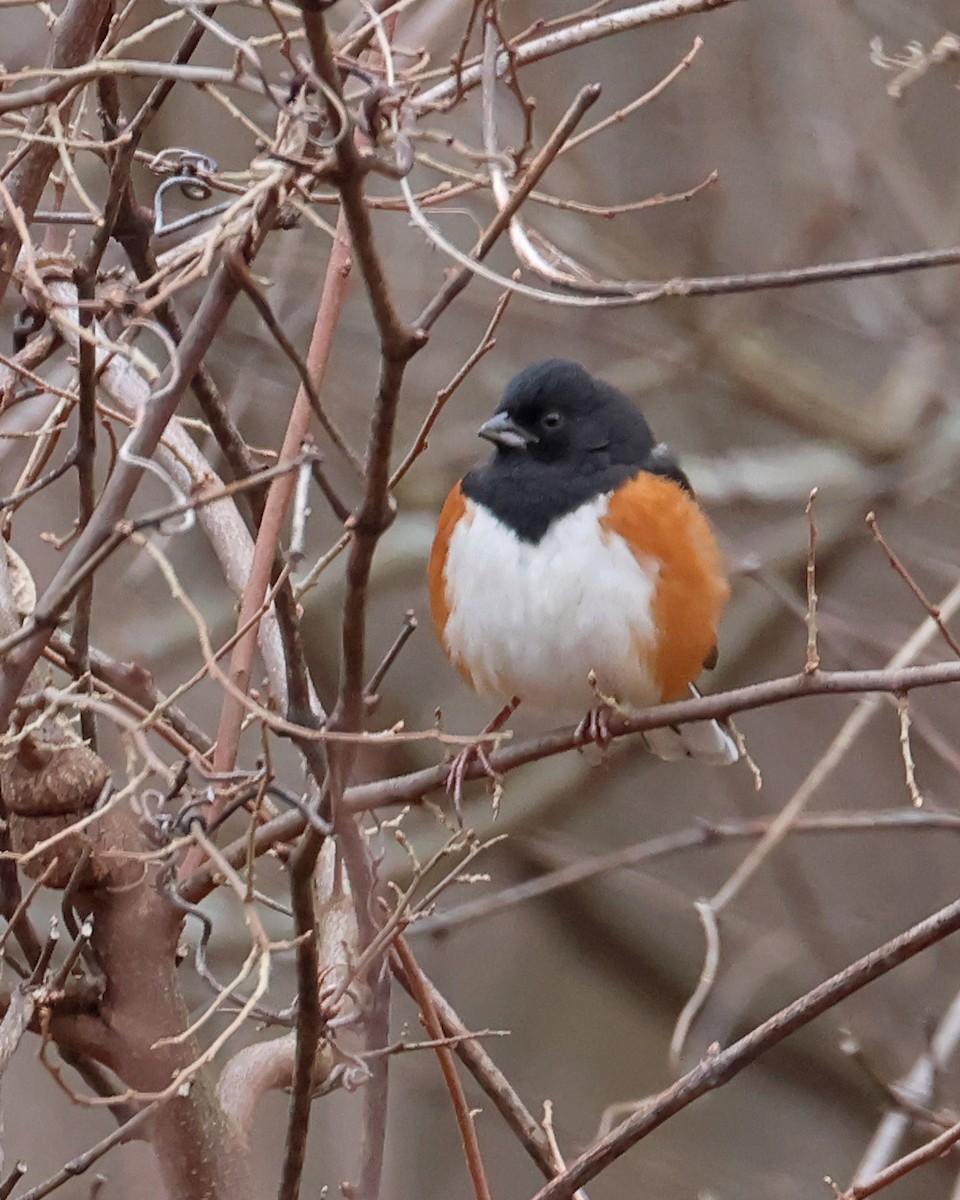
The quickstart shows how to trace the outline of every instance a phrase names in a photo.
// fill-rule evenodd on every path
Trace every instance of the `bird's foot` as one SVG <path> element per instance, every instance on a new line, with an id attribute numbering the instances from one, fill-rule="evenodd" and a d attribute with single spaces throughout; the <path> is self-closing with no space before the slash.
<path id="1" fill-rule="evenodd" d="M 462 828 L 463 822 L 462 797 L 463 785 L 470 770 L 474 763 L 479 763 L 484 774 L 493 782 L 494 788 L 495 806 L 498 801 L 501 789 L 501 778 L 491 763 L 485 741 L 481 740 L 464 747 L 450 762 L 445 784 L 445 789 L 452 802 L 458 823 Z M 504 706 L 482 731 L 483 735 L 499 732 L 516 709 L 520 701 L 515 696 L 508 704 Z"/>
<path id="2" fill-rule="evenodd" d="M 612 740 L 612 732 L 610 726 L 611 717 L 615 715 L 615 711 L 609 704 L 602 704 L 591 709 L 577 726 L 575 733 L 575 742 L 578 749 L 582 752 L 584 746 L 590 744 L 595 745 L 604 753 Z"/>
<path id="3" fill-rule="evenodd" d="M 583 745 L 594 744 L 604 753 L 613 739 L 613 732 L 611 728 L 611 719 L 616 716 L 625 717 L 627 713 L 614 697 L 605 694 L 599 687 L 595 673 L 591 671 L 588 676 L 588 682 L 598 702 L 586 715 L 576 728 L 575 737 L 577 748 L 582 751 Z"/>
<path id="4" fill-rule="evenodd" d="M 484 745 L 481 741 L 470 745 L 462 750 L 451 760 L 445 784 L 445 789 L 452 802 L 458 825 L 463 827 L 463 786 L 467 775 L 474 763 L 479 763 L 483 773 L 493 782 L 495 790 L 500 788 L 500 777 L 492 766 Z"/>

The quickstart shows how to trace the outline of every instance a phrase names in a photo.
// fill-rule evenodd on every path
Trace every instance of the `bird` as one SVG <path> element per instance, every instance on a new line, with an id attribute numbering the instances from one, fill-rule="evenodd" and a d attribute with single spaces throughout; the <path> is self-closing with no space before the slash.
<path id="1" fill-rule="evenodd" d="M 490 459 L 468 472 L 449 492 L 440 514 L 426 573 L 432 618 L 442 649 L 477 693 L 506 705 L 502 717 L 518 702 L 557 723 L 582 716 L 577 737 L 604 745 L 611 712 L 626 714 L 698 694 L 694 683 L 703 670 L 716 666 L 718 624 L 730 593 L 725 565 L 712 530 L 687 477 L 667 447 L 656 440 L 644 416 L 628 396 L 572 361 L 555 357 L 526 367 L 510 381 L 494 414 L 479 427 L 478 435 L 494 446 Z M 722 725 L 712 719 L 644 732 L 649 749 L 662 759 L 697 758 L 718 765 L 738 760 L 737 742 Z"/>

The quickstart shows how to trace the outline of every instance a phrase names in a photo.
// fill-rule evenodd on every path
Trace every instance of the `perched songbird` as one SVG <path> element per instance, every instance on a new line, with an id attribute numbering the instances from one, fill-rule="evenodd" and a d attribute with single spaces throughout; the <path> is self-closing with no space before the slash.
<path id="1" fill-rule="evenodd" d="M 664 445 L 656 442 L 644 417 L 625 395 L 568 360 L 553 359 L 527 367 L 511 381 L 495 414 L 478 431 L 495 446 L 492 457 L 455 485 L 443 506 L 428 568 L 431 607 L 437 633 L 447 654 L 476 692 L 505 702 L 514 697 L 558 722 L 593 711 L 583 728 L 596 736 L 610 706 L 628 712 L 689 696 L 701 670 L 716 665 L 718 620 L 730 595 L 724 565 L 708 521 L 696 503 L 689 481 Z M 647 732 L 649 748 L 662 758 L 696 757 L 724 765 L 739 757 L 733 738 L 714 721 Z"/>

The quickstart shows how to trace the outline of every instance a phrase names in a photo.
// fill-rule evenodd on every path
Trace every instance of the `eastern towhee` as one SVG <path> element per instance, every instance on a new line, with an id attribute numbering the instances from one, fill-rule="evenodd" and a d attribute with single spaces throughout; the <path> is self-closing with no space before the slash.
<path id="1" fill-rule="evenodd" d="M 709 523 L 697 504 L 687 477 L 628 397 L 572 362 L 554 359 L 527 367 L 510 382 L 496 412 L 478 432 L 495 446 L 491 459 L 468 473 L 451 491 L 442 510 L 428 568 L 431 609 L 438 636 L 448 656 L 476 692 L 505 702 L 515 697 L 558 722 L 593 710 L 585 729 L 600 731 L 605 703 L 627 713 L 690 695 L 697 675 L 717 662 L 717 623 L 730 595 L 724 566 Z M 720 765 L 737 761 L 737 745 L 721 726 L 712 721 L 650 731 L 643 736 L 659 758 L 697 757 Z"/>

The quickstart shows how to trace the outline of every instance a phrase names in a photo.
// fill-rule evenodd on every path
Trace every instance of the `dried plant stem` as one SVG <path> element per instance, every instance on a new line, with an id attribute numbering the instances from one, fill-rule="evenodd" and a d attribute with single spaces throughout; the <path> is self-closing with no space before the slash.
<path id="1" fill-rule="evenodd" d="M 938 1136 L 892 1163 L 870 1179 L 853 1185 L 838 1195 L 836 1200 L 866 1200 L 917 1168 L 942 1156 L 960 1140 L 960 1122 L 957 1122 Z"/>
<path id="2" fill-rule="evenodd" d="M 52 46 L 48 60 L 49 69 L 56 71 L 68 69 L 89 61 L 93 56 L 107 14 L 111 7 L 111 0 L 70 0 L 54 23 Z M 9 178 L 9 191 L 13 204 L 17 206 L 26 222 L 30 221 L 52 170 L 58 159 L 58 147 L 51 142 L 32 141 L 25 144 L 25 153 Z M 21 236 L 12 212 L 0 210 L 0 302 L 3 299 L 21 247 Z M 28 121 L 27 133 L 37 133 L 45 119 L 44 111 L 38 110 Z"/>
<path id="3" fill-rule="evenodd" d="M 615 739 L 653 728 L 709 717 L 724 717 L 802 697 L 830 694 L 897 694 L 919 688 L 960 682 L 960 665 L 953 662 L 875 671 L 821 672 L 813 679 L 803 674 L 776 679 L 708 697 L 664 705 L 629 720 L 619 718 L 611 722 L 610 735 Z M 450 765 L 443 764 L 378 781 L 350 786 L 344 793 L 344 805 L 354 813 L 415 802 L 446 785 Z M 579 743 L 575 725 L 509 745 L 488 755 L 491 766 L 499 776 L 546 757 L 576 749 Z M 255 837 L 256 853 L 263 853 L 275 845 L 298 837 L 306 825 L 303 816 L 295 811 L 275 818 L 258 828 Z M 209 874 L 202 869 L 183 885 L 191 899 L 207 895 L 211 885 Z M 464 779 L 488 778 L 484 765 L 473 763 L 465 770 Z M 246 840 L 229 849 L 231 854 L 246 855 L 247 845 Z M 856 716 L 857 727 L 867 717 Z M 843 746 L 848 742 L 849 732 L 844 735 Z M 783 833 L 790 827 L 790 821 L 785 822 Z"/>
<path id="4" fill-rule="evenodd" d="M 406 935 L 411 938 L 451 934 L 459 928 L 480 921 L 523 903 L 607 874 L 692 850 L 700 850 L 734 841 L 759 839 L 770 827 L 770 818 L 702 823 L 602 854 L 585 858 L 578 850 L 570 862 L 554 867 L 535 877 L 417 920 Z M 901 835 L 906 831 L 951 831 L 960 834 L 960 815 L 906 809 L 879 812 L 839 813 L 820 812 L 799 818 L 790 831 L 791 835 L 877 832 L 887 830 Z M 524 858 L 528 857 L 526 841 L 521 841 L 519 849 Z M 538 860 L 543 857 L 535 843 L 532 856 Z"/>
<path id="5" fill-rule="evenodd" d="M 0 729 L 5 728 L 24 683 L 47 643 L 52 629 L 105 547 L 111 545 L 117 523 L 123 517 L 144 472 L 142 464 L 153 453 L 184 392 L 224 322 L 239 288 L 224 268 L 219 267 L 181 342 L 174 376 L 148 403 L 129 441 L 129 458 L 118 462 L 100 498 L 95 513 L 75 542 L 42 596 L 16 645 L 6 654 L 0 688 Z M 270 191 L 263 201 L 257 230 L 245 242 L 245 252 L 252 257 L 262 243 L 271 224 L 278 200 L 276 191 Z"/>
<path id="6" fill-rule="evenodd" d="M 644 3 L 620 11 L 583 20 L 567 28 L 552 31 L 511 48 L 514 63 L 519 66 L 538 61 L 569 49 L 653 23 L 721 8 L 735 0 L 649 0 Z M 434 87 L 421 93 L 417 98 L 418 106 L 423 109 L 443 103 L 455 94 L 461 94 L 479 85 L 482 78 L 482 65 L 477 61 L 467 66 L 453 78 L 448 78 Z M 508 56 L 505 51 L 502 56 L 505 62 Z M 502 69 L 499 60 L 496 68 Z"/>
<path id="7" fill-rule="evenodd" d="M 793 1002 L 726 1049 L 705 1057 L 696 1067 L 659 1094 L 644 1103 L 635 1112 L 585 1151 L 559 1176 L 536 1194 L 535 1200 L 569 1200 L 573 1193 L 653 1130 L 701 1096 L 727 1083 L 765 1052 L 844 999 L 922 951 L 960 930 L 960 901 L 956 901 L 860 959 Z"/>
<path id="8" fill-rule="evenodd" d="M 321 389 L 334 336 L 346 296 L 352 261 L 349 237 L 342 214 L 331 249 L 306 365 L 316 390 Z M 244 627 L 262 606 L 278 551 L 282 527 L 288 513 L 296 485 L 296 474 L 288 473 L 272 481 L 257 536 L 249 582 L 242 599 L 238 620 L 238 627 Z M 218 730 L 214 769 L 221 772 L 231 771 L 236 761 L 241 724 L 245 710 L 237 698 L 229 692 L 224 698 Z M 279 456 L 279 463 L 292 462 L 300 453 L 309 429 L 312 412 L 306 390 L 301 385 L 294 402 Z M 248 690 L 257 632 L 254 625 L 235 646 L 230 660 L 229 677 L 242 692 Z"/>
<path id="9" fill-rule="evenodd" d="M 447 1045 L 437 1044 L 435 1050 L 455 1113 L 476 1200 L 492 1200 L 483 1165 L 473 1117 L 466 1100 L 454 1063 L 454 1053 Z M 399 958 L 413 994 L 420 1008 L 422 1021 L 429 1037 L 440 1043 L 444 1037 L 444 1029 L 418 964 L 402 934 L 394 941 L 394 949 Z"/>
<path id="10" fill-rule="evenodd" d="M 808 553 L 806 574 L 807 607 L 806 614 L 807 640 L 806 661 L 804 669 L 807 674 L 815 674 L 820 666 L 820 655 L 818 645 L 817 618 L 816 561 L 817 528 L 814 517 L 814 504 L 819 490 L 815 487 L 810 493 L 805 510 L 808 522 Z"/>
<path id="11" fill-rule="evenodd" d="M 556 1175 L 556 1167 L 549 1143 L 542 1129 L 520 1098 L 508 1079 L 489 1056 L 478 1039 L 472 1036 L 454 1009 L 431 981 L 421 971 L 421 981 L 429 994 L 430 1002 L 439 1016 L 446 1035 L 456 1039 L 453 1049 L 497 1109 L 533 1161 L 548 1180 Z M 400 982 L 414 1000 L 413 983 L 394 956 L 392 961 Z"/>
<path id="12" fill-rule="evenodd" d="M 865 520 L 874 537 L 886 554 L 893 569 L 904 581 L 927 612 L 931 619 L 935 621 L 943 639 L 954 653 L 960 658 L 960 644 L 944 623 L 942 608 L 933 603 L 899 557 L 890 546 L 880 529 L 875 515 L 872 511 L 866 515 Z"/>

